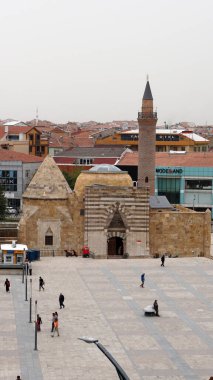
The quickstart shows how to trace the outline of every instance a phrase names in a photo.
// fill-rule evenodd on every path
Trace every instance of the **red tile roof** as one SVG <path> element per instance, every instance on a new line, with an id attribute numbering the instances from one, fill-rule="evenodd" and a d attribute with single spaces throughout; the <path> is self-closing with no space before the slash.
<path id="1" fill-rule="evenodd" d="M 177 154 L 166 153 L 156 152 L 156 166 L 174 166 L 197 167 L 213 167 L 213 152 L 205 152 L 201 153 L 197 152 L 192 152 L 184 154 L 180 154 L 176 153 Z M 117 165 L 122 166 L 138 166 L 138 152 L 128 152 L 124 154 Z"/>
<path id="2" fill-rule="evenodd" d="M 9 150 L 1 149 L 0 150 L 0 162 L 3 161 L 19 161 L 27 163 L 36 162 L 42 162 L 43 160 L 43 158 L 18 152 Z"/>
<path id="3" fill-rule="evenodd" d="M 102 158 L 95 158 L 93 162 L 93 165 L 102 164 L 106 164 L 115 165 L 115 164 L 117 160 L 117 158 L 108 158 L 104 157 Z"/>
<path id="4" fill-rule="evenodd" d="M 59 147 L 68 148 L 72 146 L 72 137 L 67 134 L 62 132 L 60 136 L 58 133 L 53 133 L 52 131 L 49 141 L 49 147 L 51 148 L 55 148 Z"/>
<path id="5" fill-rule="evenodd" d="M 55 162 L 58 164 L 73 164 L 75 162 L 76 158 L 68 157 L 53 157 Z"/>
<path id="6" fill-rule="evenodd" d="M 5 135 L 4 127 L 2 126 L 0 126 L 0 139 L 4 137 L 3 136 Z"/>
<path id="7" fill-rule="evenodd" d="M 34 127 L 28 126 L 10 126 L 6 127 L 7 129 L 8 127 L 8 132 L 6 132 L 6 134 L 13 134 L 26 133 L 32 129 Z M 5 127 L 6 126 L 1 126 L 0 128 L 5 134 Z"/>

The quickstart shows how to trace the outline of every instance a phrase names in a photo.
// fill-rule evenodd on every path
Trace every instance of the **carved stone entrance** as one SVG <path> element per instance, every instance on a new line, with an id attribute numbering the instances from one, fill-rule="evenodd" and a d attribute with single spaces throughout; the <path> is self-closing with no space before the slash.
<path id="1" fill-rule="evenodd" d="M 109 257 L 116 256 L 123 256 L 124 250 L 123 241 L 124 240 L 120 237 L 115 236 L 108 239 L 108 255 Z"/>
<path id="2" fill-rule="evenodd" d="M 117 202 L 115 206 L 114 214 L 113 215 L 110 220 L 108 225 L 107 242 L 108 242 L 107 249 L 107 256 L 110 257 L 122 257 L 124 253 L 125 248 L 124 245 L 124 240 L 126 236 L 126 227 L 125 225 L 119 209 L 119 203 Z"/>

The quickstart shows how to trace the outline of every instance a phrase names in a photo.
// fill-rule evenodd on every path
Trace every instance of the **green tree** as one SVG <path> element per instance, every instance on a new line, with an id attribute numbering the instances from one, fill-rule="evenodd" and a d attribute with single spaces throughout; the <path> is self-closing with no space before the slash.
<path id="1" fill-rule="evenodd" d="M 68 173 L 64 171 L 62 171 L 62 175 L 63 174 L 65 178 L 68 183 L 69 187 L 73 190 L 75 185 L 75 183 L 77 179 L 77 178 L 81 172 L 82 168 L 75 168 L 72 172 Z"/>
<path id="2" fill-rule="evenodd" d="M 0 219 L 3 219 L 1 220 L 5 219 L 6 211 L 6 200 L 3 190 L 3 189 L 0 185 Z"/>

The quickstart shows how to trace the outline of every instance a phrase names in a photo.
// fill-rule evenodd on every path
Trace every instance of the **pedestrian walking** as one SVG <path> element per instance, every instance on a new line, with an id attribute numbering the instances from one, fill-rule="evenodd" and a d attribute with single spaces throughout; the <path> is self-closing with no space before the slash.
<path id="1" fill-rule="evenodd" d="M 32 276 L 32 265 L 31 260 L 28 265 L 29 269 L 29 275 Z"/>
<path id="2" fill-rule="evenodd" d="M 9 292 L 10 290 L 10 281 L 6 278 L 4 285 L 6 288 L 6 292 Z"/>
<path id="3" fill-rule="evenodd" d="M 45 283 L 42 277 L 39 277 L 39 290 L 40 292 L 42 288 L 43 290 L 44 292 L 44 287 Z"/>
<path id="4" fill-rule="evenodd" d="M 159 317 L 159 309 L 157 300 L 155 300 L 153 304 L 153 307 L 155 311 L 157 317 L 158 315 Z"/>
<path id="5" fill-rule="evenodd" d="M 51 333 L 53 333 L 54 328 L 55 314 L 56 313 L 52 313 L 52 320 Z"/>
<path id="6" fill-rule="evenodd" d="M 64 302 L 64 296 L 61 292 L 59 296 L 59 300 L 60 310 L 63 306 L 63 309 L 65 307 Z"/>
<path id="7" fill-rule="evenodd" d="M 37 331 L 41 331 L 41 327 L 42 321 L 41 316 L 40 318 L 39 314 L 37 314 L 37 319 L 36 323 L 37 327 Z"/>
<path id="8" fill-rule="evenodd" d="M 164 266 L 165 258 L 165 254 L 163 254 L 161 258 L 161 266 L 165 267 Z"/>
<path id="9" fill-rule="evenodd" d="M 54 337 L 55 333 L 56 331 L 58 336 L 59 336 L 59 328 L 58 315 L 59 314 L 55 313 L 54 322 L 54 328 L 52 333 L 51 336 Z"/>
<path id="10" fill-rule="evenodd" d="M 141 274 L 141 282 L 140 286 L 143 287 L 144 287 L 145 279 L 145 273 Z"/>

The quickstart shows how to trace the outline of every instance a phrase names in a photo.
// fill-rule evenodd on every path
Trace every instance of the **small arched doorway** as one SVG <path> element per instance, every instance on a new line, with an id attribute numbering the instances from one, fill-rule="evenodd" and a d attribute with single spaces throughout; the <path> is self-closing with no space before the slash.
<path id="1" fill-rule="evenodd" d="M 123 238 L 117 236 L 113 236 L 108 239 L 108 256 L 111 257 L 122 257 L 124 252 Z"/>

